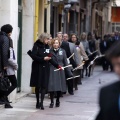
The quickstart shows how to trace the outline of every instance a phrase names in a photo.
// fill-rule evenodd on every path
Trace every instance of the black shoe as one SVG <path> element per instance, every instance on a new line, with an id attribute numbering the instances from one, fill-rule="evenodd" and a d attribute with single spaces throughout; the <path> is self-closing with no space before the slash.
<path id="1" fill-rule="evenodd" d="M 73 92 L 69 92 L 70 95 L 74 95 L 74 93 Z"/>
<path id="2" fill-rule="evenodd" d="M 36 109 L 40 109 L 41 105 L 40 103 L 36 103 Z"/>
<path id="3" fill-rule="evenodd" d="M 9 104 L 5 104 L 5 108 L 14 108 Z"/>
<path id="4" fill-rule="evenodd" d="M 60 107 L 60 102 L 57 102 L 56 100 L 56 107 Z"/>
<path id="5" fill-rule="evenodd" d="M 44 110 L 44 107 L 42 103 L 41 104 L 41 110 Z"/>
<path id="6" fill-rule="evenodd" d="M 49 107 L 49 108 L 53 108 L 54 104 L 55 103 L 51 103 Z"/>

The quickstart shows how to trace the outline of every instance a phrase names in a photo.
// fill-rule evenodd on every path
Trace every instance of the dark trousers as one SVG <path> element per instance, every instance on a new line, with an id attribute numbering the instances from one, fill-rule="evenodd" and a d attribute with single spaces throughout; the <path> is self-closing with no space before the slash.
<path id="1" fill-rule="evenodd" d="M 108 70 L 109 65 L 107 60 L 104 56 L 102 59 L 102 64 L 103 70 Z"/>
<path id="2" fill-rule="evenodd" d="M 39 104 L 41 102 L 42 105 L 43 103 L 46 92 L 46 89 L 44 88 L 37 87 L 35 88 L 36 98 L 37 104 Z M 41 101 L 39 101 L 39 97 L 41 91 Z"/>
<path id="3" fill-rule="evenodd" d="M 73 93 L 73 79 L 69 79 L 71 80 L 67 80 L 68 91 L 69 93 Z"/>
<path id="4" fill-rule="evenodd" d="M 59 100 L 61 95 L 61 91 L 57 91 L 56 94 L 56 99 L 57 97 L 56 102 L 60 102 L 60 100 Z M 51 103 L 54 103 L 54 97 L 55 93 L 54 95 L 55 92 L 50 92 L 50 95 Z"/>
<path id="5" fill-rule="evenodd" d="M 0 97 L 6 96 L 7 97 L 17 86 L 17 80 L 15 75 L 12 75 L 8 76 L 9 80 L 11 84 L 11 85 L 8 90 L 7 92 L 0 92 Z"/>

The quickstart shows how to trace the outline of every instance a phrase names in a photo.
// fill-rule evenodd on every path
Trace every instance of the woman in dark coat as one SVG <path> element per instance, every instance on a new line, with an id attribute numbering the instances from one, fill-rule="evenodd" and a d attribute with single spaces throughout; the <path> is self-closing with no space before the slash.
<path id="1" fill-rule="evenodd" d="M 37 99 L 36 108 L 42 108 L 40 109 L 44 110 L 43 102 L 46 91 L 48 87 L 49 73 L 50 72 L 49 69 L 49 62 L 55 66 L 57 68 L 58 68 L 58 64 L 51 59 L 51 55 L 49 51 L 49 47 L 47 43 L 48 43 L 49 35 L 46 33 L 42 33 L 44 34 L 41 34 L 39 38 L 35 43 L 34 45 L 30 56 L 31 56 L 33 60 L 32 67 L 31 77 L 30 81 L 30 85 L 31 87 L 35 87 L 36 99 Z M 41 102 L 39 102 L 39 94 L 41 90 Z"/>
<path id="2" fill-rule="evenodd" d="M 50 108 L 53 108 L 54 104 L 54 92 L 56 92 L 57 96 L 56 103 L 56 107 L 59 107 L 60 106 L 60 102 L 59 97 L 60 99 L 61 92 L 66 92 L 66 77 L 70 77 L 73 76 L 72 73 L 69 68 L 65 68 L 65 70 L 53 71 L 56 69 L 51 63 L 50 68 L 50 74 L 49 81 L 48 90 L 50 93 L 50 97 L 51 101 Z M 56 38 L 52 40 L 52 47 L 50 52 L 51 52 L 53 56 L 52 59 L 56 61 L 57 61 L 60 66 L 64 66 L 63 67 L 68 65 L 67 60 L 67 58 L 66 53 L 64 49 L 60 48 L 60 42 L 58 38 Z M 66 74 L 67 76 L 64 75 Z"/>

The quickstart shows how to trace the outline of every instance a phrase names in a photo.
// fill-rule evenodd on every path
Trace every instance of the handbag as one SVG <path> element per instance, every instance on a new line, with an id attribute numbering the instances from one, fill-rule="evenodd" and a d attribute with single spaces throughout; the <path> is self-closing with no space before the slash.
<path id="1" fill-rule="evenodd" d="M 3 72 L 1 72 L 0 79 L 0 91 L 3 92 L 7 92 L 10 86 L 10 82 L 7 76 L 5 71 Z"/>

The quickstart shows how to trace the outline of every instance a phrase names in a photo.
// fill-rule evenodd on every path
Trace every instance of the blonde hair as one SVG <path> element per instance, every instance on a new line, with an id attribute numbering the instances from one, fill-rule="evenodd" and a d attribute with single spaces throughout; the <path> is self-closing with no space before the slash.
<path id="1" fill-rule="evenodd" d="M 50 34 L 46 33 L 43 33 L 39 36 L 38 40 L 43 43 L 45 39 L 50 38 Z"/>
<path id="2" fill-rule="evenodd" d="M 87 37 L 87 34 L 84 32 L 83 32 L 80 37 L 81 41 L 83 38 L 84 35 L 86 40 Z"/>
<path id="3" fill-rule="evenodd" d="M 59 38 L 57 38 L 59 37 L 52 39 L 51 44 L 53 47 L 53 43 L 54 44 L 56 40 L 60 43 L 58 44 L 61 45 L 61 42 Z"/>

